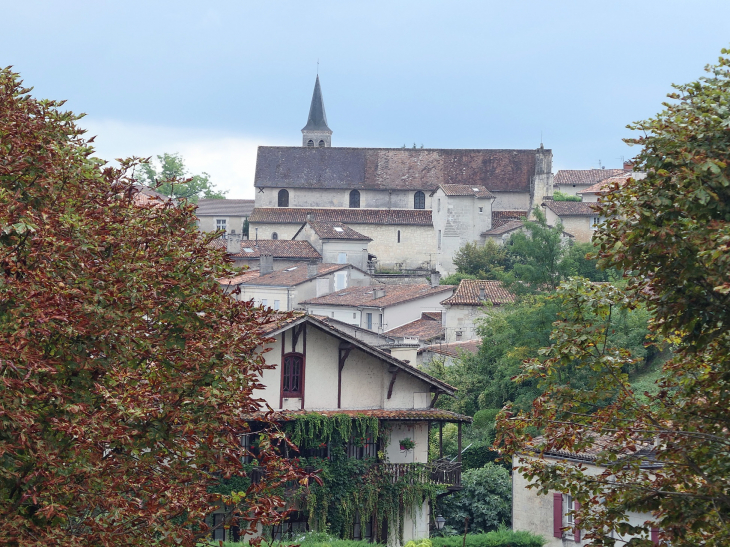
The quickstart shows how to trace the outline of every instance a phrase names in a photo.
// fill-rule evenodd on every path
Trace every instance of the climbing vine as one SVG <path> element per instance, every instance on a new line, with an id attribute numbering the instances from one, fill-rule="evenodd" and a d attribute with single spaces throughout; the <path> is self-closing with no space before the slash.
<path id="1" fill-rule="evenodd" d="M 320 485 L 312 481 L 298 487 L 293 500 L 308 516 L 310 527 L 347 539 L 352 539 L 355 518 L 358 514 L 362 524 L 373 521 L 373 534 L 376 540 L 382 539 L 384 529 L 396 530 L 402 542 L 404 520 L 407 515 L 414 518 L 417 510 L 427 498 L 434 504 L 437 493 L 443 492 L 444 486 L 431 483 L 428 467 L 422 463 L 399 466 L 382 462 L 385 444 L 390 429 L 373 417 L 338 415 L 331 417 L 311 413 L 286 424 L 289 439 L 305 454 L 307 449 L 327 447 L 326 456 L 302 457 L 299 462 L 302 467 L 312 466 L 324 482 Z M 347 456 L 347 444 L 361 445 L 367 439 L 381 447 L 376 458 L 354 459 Z"/>

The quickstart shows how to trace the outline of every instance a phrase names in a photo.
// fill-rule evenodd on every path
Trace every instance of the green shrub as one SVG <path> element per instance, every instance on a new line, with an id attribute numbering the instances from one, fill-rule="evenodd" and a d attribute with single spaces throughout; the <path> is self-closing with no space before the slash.
<path id="1" fill-rule="evenodd" d="M 553 201 L 570 201 L 579 202 L 583 200 L 580 196 L 570 195 L 559 191 L 555 191 L 553 195 Z"/>
<path id="2" fill-rule="evenodd" d="M 505 527 L 501 527 L 497 530 L 482 534 L 466 534 L 466 547 L 542 547 L 547 543 L 545 539 L 528 532 L 520 531 L 513 531 Z M 431 538 L 432 547 L 462 547 L 463 536 L 455 535 L 446 537 L 437 537 Z"/>

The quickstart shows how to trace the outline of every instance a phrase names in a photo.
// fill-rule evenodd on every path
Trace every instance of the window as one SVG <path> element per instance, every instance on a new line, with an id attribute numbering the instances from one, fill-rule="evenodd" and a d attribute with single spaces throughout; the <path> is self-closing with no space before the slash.
<path id="1" fill-rule="evenodd" d="M 377 442 L 372 432 L 368 431 L 363 438 L 350 437 L 347 447 L 347 457 L 360 460 L 370 458 L 375 458 L 377 455 Z"/>
<path id="2" fill-rule="evenodd" d="M 479 207 L 478 210 L 479 208 L 479 212 L 480 214 L 483 213 L 483 207 Z"/>
<path id="3" fill-rule="evenodd" d="M 347 254 L 343 252 L 339 252 L 338 255 L 337 263 L 340 264 L 346 264 L 347 262 Z"/>
<path id="4" fill-rule="evenodd" d="M 307 147 L 314 147 L 314 142 L 311 138 L 307 143 Z"/>
<path id="5" fill-rule="evenodd" d="M 369 542 L 373 542 L 373 524 L 371 520 L 362 521 L 359 512 L 356 512 L 353 517 L 353 540 L 357 540 Z"/>
<path id="6" fill-rule="evenodd" d="M 227 227 L 227 219 L 216 219 L 216 230 L 221 230 L 226 231 Z"/>
<path id="7" fill-rule="evenodd" d="M 285 189 L 283 189 L 278 192 L 278 207 L 289 207 L 289 192 Z"/>
<path id="8" fill-rule="evenodd" d="M 372 330 L 372 323 L 373 325 L 372 318 L 373 313 L 366 313 L 366 328 L 370 330 Z"/>
<path id="9" fill-rule="evenodd" d="M 397 232 L 397 243 L 400 243 L 401 241 L 401 233 L 399 229 Z"/>
<path id="10" fill-rule="evenodd" d="M 441 201 L 440 197 L 437 201 L 437 212 L 440 212 L 441 206 Z"/>
<path id="11" fill-rule="evenodd" d="M 414 195 L 414 209 L 425 209 L 425 196 L 424 192 L 421 191 L 417 191 Z"/>
<path id="12" fill-rule="evenodd" d="M 563 512 L 565 519 L 566 525 L 574 525 L 574 517 L 571 513 L 575 508 L 574 504 L 574 500 L 570 494 L 563 494 L 563 505 L 564 503 Z"/>
<path id="13" fill-rule="evenodd" d="M 357 190 L 352 190 L 349 195 L 349 207 L 352 208 L 360 208 L 360 192 Z"/>
<path id="14" fill-rule="evenodd" d="M 278 240 L 278 234 L 275 232 L 273 232 L 271 238 L 273 240 Z"/>
<path id="15" fill-rule="evenodd" d="M 335 275 L 335 291 L 343 290 L 343 289 L 347 288 L 347 272 L 337 272 Z"/>
<path id="16" fill-rule="evenodd" d="M 600 216 L 596 216 L 591 218 L 591 229 L 594 230 L 603 222 L 603 220 Z"/>
<path id="17" fill-rule="evenodd" d="M 437 243 L 439 251 L 441 249 L 442 241 L 442 231 L 440 230 L 438 230 Z"/>
<path id="18" fill-rule="evenodd" d="M 284 362 L 282 374 L 282 396 L 286 398 L 301 397 L 303 392 L 303 386 L 304 360 L 301 354 L 291 353 L 284 356 Z"/>
<path id="19" fill-rule="evenodd" d="M 318 144 L 319 147 L 325 147 L 325 142 L 324 140 L 320 140 Z"/>
<path id="20" fill-rule="evenodd" d="M 378 315 L 379 321 L 379 329 L 382 333 L 383 329 L 383 315 L 381 314 Z"/>
<path id="21" fill-rule="evenodd" d="M 241 446 L 244 449 L 252 453 L 253 448 L 253 444 L 252 442 L 253 438 L 253 434 L 244 434 L 239 437 Z M 242 458 L 242 463 L 246 464 L 251 462 L 253 456 L 249 455 L 244 455 Z"/>
<path id="22" fill-rule="evenodd" d="M 290 514 L 290 516 L 281 524 L 272 526 L 272 541 L 285 541 L 290 542 L 296 537 L 309 530 L 306 513 L 299 511 L 297 511 Z"/>
<path id="23" fill-rule="evenodd" d="M 457 331 L 455 334 L 457 342 L 458 341 L 462 340 L 463 333 L 460 331 Z"/>
<path id="24" fill-rule="evenodd" d="M 215 513 L 213 516 L 213 524 L 212 539 L 215 541 L 221 540 L 226 541 L 224 524 L 225 520 L 225 514 L 219 513 Z"/>
<path id="25" fill-rule="evenodd" d="M 280 309 L 280 300 L 274 300 L 274 302 L 273 309 L 277 311 L 281 310 Z"/>
<path id="26" fill-rule="evenodd" d="M 353 312 L 353 319 L 356 319 L 356 312 Z"/>
<path id="27" fill-rule="evenodd" d="M 266 299 L 262 299 L 261 301 L 261 305 L 264 307 L 268 306 L 268 300 Z"/>

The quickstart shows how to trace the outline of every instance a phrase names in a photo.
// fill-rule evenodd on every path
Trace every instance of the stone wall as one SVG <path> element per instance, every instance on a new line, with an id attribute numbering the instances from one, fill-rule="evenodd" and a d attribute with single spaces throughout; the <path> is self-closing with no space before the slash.
<path id="1" fill-rule="evenodd" d="M 308 207 L 326 207 L 349 208 L 351 187 L 344 187 L 340 189 L 304 188 L 286 188 L 289 194 L 289 207 L 303 208 Z M 403 209 L 414 209 L 414 190 L 372 190 L 360 189 L 360 208 Z M 255 207 L 278 207 L 278 193 L 281 188 L 261 188 L 256 191 Z M 425 208 L 430 210 L 432 202 L 430 191 L 424 191 L 425 197 Z"/>
<path id="2" fill-rule="evenodd" d="M 243 225 L 246 217 L 236 216 L 214 215 L 206 216 L 198 216 L 198 227 L 201 232 L 216 232 L 216 219 L 226 219 L 226 230 L 229 234 L 234 229 L 236 234 L 241 234 L 243 230 Z"/>

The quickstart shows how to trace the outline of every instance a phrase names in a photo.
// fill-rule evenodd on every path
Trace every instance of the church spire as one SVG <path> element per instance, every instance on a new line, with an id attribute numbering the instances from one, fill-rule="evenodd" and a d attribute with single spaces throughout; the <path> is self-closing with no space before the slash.
<path id="1" fill-rule="evenodd" d="M 314 147 L 327 147 L 331 146 L 331 138 L 332 132 L 327 124 L 325 109 L 318 75 L 317 75 L 308 118 L 306 126 L 302 129 L 303 139 L 303 146 Z"/>

